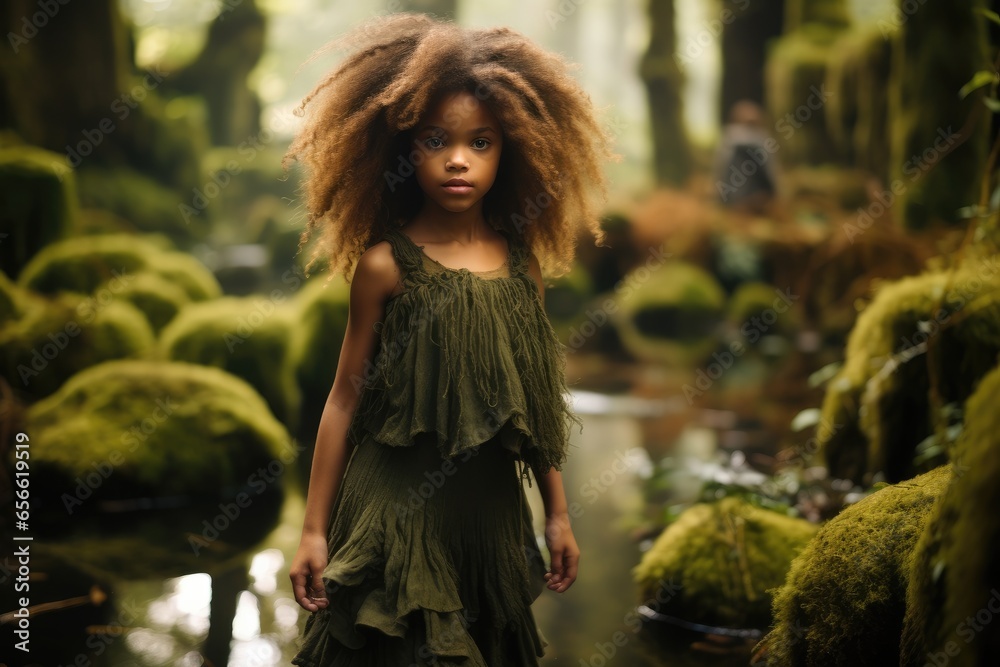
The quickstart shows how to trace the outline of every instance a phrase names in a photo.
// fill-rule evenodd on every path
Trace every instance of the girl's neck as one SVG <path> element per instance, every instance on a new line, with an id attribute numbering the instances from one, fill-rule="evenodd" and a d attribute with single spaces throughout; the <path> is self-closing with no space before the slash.
<path id="1" fill-rule="evenodd" d="M 482 201 L 477 202 L 467 210 L 459 212 L 449 211 L 438 206 L 434 202 L 427 200 L 411 221 L 411 226 L 421 230 L 434 230 L 436 234 L 442 237 L 441 241 L 450 240 L 465 244 L 474 242 L 482 237 L 484 232 L 490 228 L 483 214 L 482 208 Z"/>

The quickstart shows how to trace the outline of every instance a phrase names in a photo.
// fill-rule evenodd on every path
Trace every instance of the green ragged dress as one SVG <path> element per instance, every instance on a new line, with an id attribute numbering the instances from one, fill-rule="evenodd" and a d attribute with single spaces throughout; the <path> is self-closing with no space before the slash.
<path id="1" fill-rule="evenodd" d="M 504 233 L 509 247 L 508 263 L 493 271 L 479 273 L 446 267 L 431 259 L 401 231 L 393 228 L 386 235 L 403 275 L 403 291 L 388 301 L 380 328 L 379 351 L 362 381 L 362 394 L 347 437 L 356 446 L 335 503 L 329 541 L 329 563 L 323 575 L 331 605 L 309 615 L 293 664 L 308 667 L 523 667 L 535 665 L 546 644 L 535 623 L 530 606 L 544 588 L 545 563 L 534 533 L 522 482 L 565 462 L 570 422 L 580 422 L 567 404 L 564 349 L 548 321 L 528 266 L 528 248 L 514 234 Z"/>

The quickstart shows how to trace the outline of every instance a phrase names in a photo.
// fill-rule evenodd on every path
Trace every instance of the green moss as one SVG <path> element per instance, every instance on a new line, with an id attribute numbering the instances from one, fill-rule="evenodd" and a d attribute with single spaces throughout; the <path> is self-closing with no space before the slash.
<path id="1" fill-rule="evenodd" d="M 845 32 L 831 50 L 826 79 L 827 88 L 833 93 L 827 103 L 828 128 L 845 163 L 861 168 L 876 176 L 884 183 L 889 183 L 889 139 L 888 114 L 891 58 L 896 31 L 881 25 L 872 24 L 862 28 Z"/>
<path id="2" fill-rule="evenodd" d="M 183 243 L 190 243 L 205 236 L 208 229 L 206 216 L 184 216 L 179 204 L 192 205 L 189 199 L 179 198 L 177 192 L 164 186 L 158 181 L 142 173 L 123 167 L 108 169 L 95 166 L 87 166 L 78 170 L 77 175 L 81 204 L 89 208 L 108 210 L 127 221 L 136 229 L 143 232 L 159 232 Z M 187 192 L 187 197 L 194 198 L 193 193 Z"/>
<path id="3" fill-rule="evenodd" d="M 769 284 L 758 282 L 749 282 L 739 285 L 730 297 L 726 309 L 728 323 L 738 329 L 755 317 L 760 320 L 762 313 L 769 312 L 777 318 L 772 324 L 765 324 L 768 334 L 789 335 L 798 329 L 799 323 L 795 310 L 779 297 L 781 291 Z M 780 307 L 785 312 L 777 312 Z"/>
<path id="4" fill-rule="evenodd" d="M 271 414 L 261 397 L 245 382 L 218 369 L 186 364 L 149 361 L 114 361 L 90 368 L 74 376 L 55 394 L 29 408 L 26 427 L 32 438 L 32 482 L 42 489 L 59 492 L 59 498 L 44 498 L 61 506 L 68 502 L 63 493 L 73 495 L 77 477 L 85 480 L 99 468 L 111 468 L 99 483 L 90 484 L 92 493 L 85 503 L 70 502 L 70 509 L 103 501 L 150 496 L 158 497 L 185 496 L 209 500 L 230 495 L 236 490 L 246 490 L 250 476 L 291 451 L 287 433 Z"/>
<path id="5" fill-rule="evenodd" d="M 263 295 L 242 298 L 230 297 L 185 306 L 162 332 L 159 345 L 160 355 L 167 359 L 218 367 L 244 379 L 264 397 L 273 413 L 285 424 L 296 424 L 299 397 L 288 361 L 288 342 L 292 334 L 291 320 L 287 310 Z"/>
<path id="6" fill-rule="evenodd" d="M 23 311 L 25 297 L 22 290 L 15 285 L 7 276 L 4 272 L 0 271 L 0 328 L 10 321 L 20 317 Z"/>
<path id="7" fill-rule="evenodd" d="M 570 271 L 547 285 L 544 293 L 545 309 L 555 330 L 563 340 L 569 337 L 571 327 L 578 328 L 584 321 L 589 321 L 584 311 L 594 294 L 594 287 L 589 271 L 579 262 L 574 262 Z"/>
<path id="8" fill-rule="evenodd" d="M 907 614 L 903 637 L 903 665 L 922 667 L 931 655 L 943 654 L 951 667 L 962 667 L 995 664 L 1000 654 L 1000 636 L 993 627 L 986 628 L 984 609 L 990 610 L 991 624 L 1000 622 L 995 611 L 1000 603 L 1000 525 L 996 509 L 1000 504 L 1000 458 L 997 453 L 1000 442 L 1000 425 L 996 400 L 1000 393 L 1000 368 L 994 368 L 982 381 L 964 406 L 964 430 L 954 449 L 955 478 L 938 502 L 917 546 L 907 593 Z M 961 652 L 954 656 L 955 646 Z"/>
<path id="9" fill-rule="evenodd" d="M 189 296 L 181 287 L 158 274 L 148 271 L 141 271 L 133 276 L 117 296 L 134 305 L 146 316 L 155 334 L 160 332 L 190 300 Z"/>
<path id="10" fill-rule="evenodd" d="M 63 294 L 50 299 L 32 297 L 25 302 L 23 316 L 0 327 L 0 364 L 3 374 L 26 399 L 35 400 L 53 393 L 69 377 L 86 368 L 107 360 L 140 357 L 150 352 L 153 344 L 153 333 L 143 314 L 125 301 L 112 301 L 102 304 L 81 295 Z"/>
<path id="11" fill-rule="evenodd" d="M 890 129 L 892 178 L 907 185 L 895 204 L 903 225 L 911 230 L 951 224 L 964 227 L 969 223 L 956 212 L 963 207 L 978 201 L 980 185 L 991 141 L 990 123 L 975 123 L 965 128 L 965 120 L 978 111 L 982 90 L 961 99 L 959 91 L 992 57 L 985 20 L 980 12 L 988 5 L 982 0 L 958 0 L 950 3 L 932 2 L 921 3 L 918 10 L 906 13 L 899 38 L 895 40 L 890 91 Z M 937 168 L 945 158 L 947 168 Z"/>
<path id="12" fill-rule="evenodd" d="M 823 404 L 824 425 L 818 436 L 832 474 L 861 480 L 865 473 L 883 471 L 891 482 L 919 473 L 913 462 L 915 446 L 933 432 L 929 401 L 928 361 L 923 345 L 930 335 L 935 352 L 933 358 L 942 404 L 963 402 L 986 372 L 995 365 L 1000 349 L 1000 266 L 996 257 L 970 262 L 951 277 L 942 272 L 930 272 L 883 285 L 867 308 L 862 312 L 848 339 L 844 368 L 831 383 Z M 839 451 L 843 448 L 853 449 L 863 447 L 868 456 L 859 470 L 839 466 L 839 461 L 857 462 L 856 455 Z"/>
<path id="13" fill-rule="evenodd" d="M 0 149 L 0 192 L 4 193 L 0 201 L 0 266 L 15 276 L 34 255 L 46 245 L 64 236 L 75 223 L 77 208 L 75 180 L 65 156 L 32 146 L 19 146 Z"/>
<path id="14" fill-rule="evenodd" d="M 298 312 L 294 313 L 295 324 L 289 356 L 302 399 L 300 432 L 305 436 L 314 436 L 335 377 L 337 363 L 347 324 L 350 285 L 337 276 L 327 284 L 325 275 L 305 283 L 294 302 Z"/>
<path id="15" fill-rule="evenodd" d="M 723 317 L 725 298 L 724 291 L 712 275 L 692 264 L 681 261 L 668 261 L 651 271 L 645 267 L 635 270 L 624 278 L 623 289 L 616 294 L 617 308 L 611 317 L 627 350 L 639 358 L 675 364 L 698 363 L 715 349 L 717 344 L 716 328 Z"/>
<path id="16" fill-rule="evenodd" d="M 837 156 L 836 147 L 826 129 L 826 110 L 822 92 L 826 81 L 828 63 L 833 43 L 842 33 L 842 27 L 817 23 L 805 23 L 800 27 L 776 39 L 769 49 L 765 69 L 765 87 L 769 113 L 777 122 L 778 133 L 776 137 L 781 145 L 782 161 L 788 164 L 800 163 L 817 164 L 834 161 L 830 158 Z"/>
<path id="17" fill-rule="evenodd" d="M 791 565 L 785 584 L 775 596 L 773 606 L 775 626 L 762 642 L 768 651 L 768 664 L 783 667 L 880 667 L 898 664 L 908 578 L 915 547 L 936 499 L 944 492 L 952 476 L 951 466 L 943 466 L 913 479 L 881 489 L 848 508 L 824 525 Z"/>
<path id="18" fill-rule="evenodd" d="M 679 592 L 657 611 L 704 624 L 734 627 L 767 627 L 770 621 L 771 605 L 771 590 L 781 585 L 791 561 L 817 531 L 810 522 L 752 506 L 739 498 L 725 498 L 715 503 L 693 505 L 661 534 L 633 571 L 633 577 L 644 597 L 651 597 L 664 582 L 680 587 Z"/>
<path id="19" fill-rule="evenodd" d="M 130 235 L 98 235 L 72 239 L 49 245 L 33 259 L 20 275 L 18 281 L 25 288 L 48 294 L 60 291 L 92 292 L 117 277 L 120 284 L 127 284 L 136 273 L 144 270 L 153 272 L 182 288 L 191 300 L 199 301 L 221 296 L 221 288 L 210 271 L 194 258 L 184 253 L 164 251 L 153 239 Z"/>

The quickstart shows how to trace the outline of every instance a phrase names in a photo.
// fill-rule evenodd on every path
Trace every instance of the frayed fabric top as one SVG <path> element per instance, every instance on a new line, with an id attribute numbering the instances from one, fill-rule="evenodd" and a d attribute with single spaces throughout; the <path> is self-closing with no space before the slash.
<path id="1" fill-rule="evenodd" d="M 567 456 L 569 423 L 581 423 L 567 403 L 564 347 L 547 319 L 536 285 L 528 270 L 529 249 L 514 235 L 498 230 L 508 240 L 508 263 L 488 273 L 449 268 L 432 260 L 404 232 L 391 227 L 385 238 L 391 243 L 403 276 L 404 291 L 389 300 L 380 330 L 381 342 L 348 435 L 356 443 L 364 440 L 363 428 L 378 442 L 393 446 L 408 446 L 417 433 L 433 433 L 443 457 L 453 457 L 496 436 L 537 475 L 553 468 L 560 470 Z"/>

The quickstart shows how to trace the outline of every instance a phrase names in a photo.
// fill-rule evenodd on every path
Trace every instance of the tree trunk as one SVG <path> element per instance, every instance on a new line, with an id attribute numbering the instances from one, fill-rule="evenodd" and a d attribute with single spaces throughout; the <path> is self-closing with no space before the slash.
<path id="1" fill-rule="evenodd" d="M 640 75 L 646 85 L 653 145 L 653 158 L 655 177 L 659 185 L 679 185 L 685 182 L 692 170 L 692 158 L 683 122 L 683 108 L 682 89 L 684 78 L 675 59 L 676 38 L 675 29 L 675 12 L 673 0 L 649 0 L 648 10 L 651 31 L 649 45 L 640 65 Z"/>
<path id="2" fill-rule="evenodd" d="M 976 71 L 990 67 L 992 60 L 987 46 L 985 19 L 978 11 L 985 6 L 983 0 L 926 0 L 916 12 L 898 18 L 901 34 L 896 41 L 890 97 L 893 184 L 900 188 L 901 220 L 909 229 L 921 229 L 940 223 L 967 224 L 955 214 L 962 207 L 978 203 L 980 185 L 989 145 L 991 115 L 980 100 L 983 88 L 961 101 L 957 93 Z M 971 114 L 978 116 L 974 125 L 964 128 Z"/>
<path id="3" fill-rule="evenodd" d="M 116 124 L 118 119 L 111 106 L 127 87 L 130 57 L 125 27 L 116 0 L 93 0 L 88 2 L 52 3 L 51 16 L 34 0 L 7 0 L 0 11 L 0 31 L 7 43 L 0 50 L 0 124 L 15 130 L 29 143 L 66 154 L 66 146 L 86 139 L 84 131 L 96 138 L 114 139 L 114 135 L 100 128 L 100 122 Z"/>
<path id="4" fill-rule="evenodd" d="M 720 97 L 720 122 L 725 124 L 729 110 L 739 100 L 749 100 L 765 107 L 764 80 L 763 76 L 767 45 L 770 40 L 781 35 L 784 22 L 785 0 L 777 0 L 767 3 L 760 4 L 747 0 L 723 0 L 721 19 L 724 25 L 721 40 L 722 78 Z"/>

